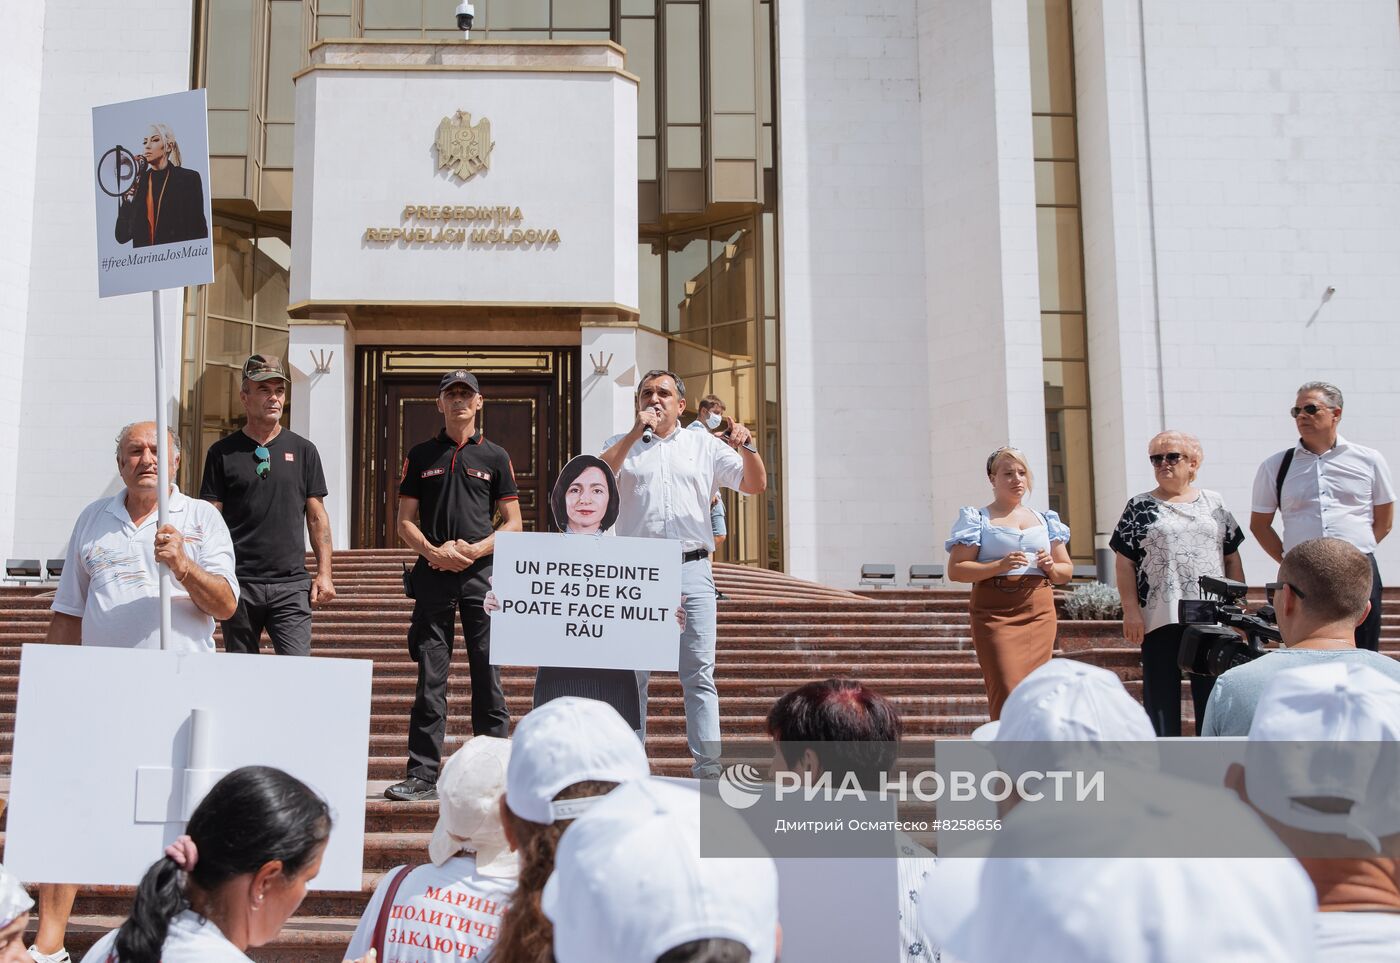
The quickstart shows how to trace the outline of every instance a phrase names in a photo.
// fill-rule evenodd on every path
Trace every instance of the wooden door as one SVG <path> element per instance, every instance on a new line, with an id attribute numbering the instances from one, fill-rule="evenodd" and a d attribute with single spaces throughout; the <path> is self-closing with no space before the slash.
<path id="1" fill-rule="evenodd" d="M 551 383 L 545 379 L 479 378 L 486 401 L 479 417 L 486 436 L 510 454 L 519 490 L 523 524 L 526 531 L 548 531 L 548 486 L 553 480 L 548 454 Z M 400 543 L 396 534 L 397 494 L 404 459 L 412 447 L 435 436 L 443 427 L 442 416 L 436 407 L 438 379 L 398 379 L 382 382 L 382 433 L 376 454 L 379 471 L 372 538 L 368 540 L 371 547 L 398 547 Z"/>

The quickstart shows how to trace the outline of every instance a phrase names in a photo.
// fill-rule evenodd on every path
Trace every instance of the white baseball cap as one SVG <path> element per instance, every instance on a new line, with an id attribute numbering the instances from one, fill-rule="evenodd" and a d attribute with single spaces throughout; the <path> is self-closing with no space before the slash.
<path id="1" fill-rule="evenodd" d="M 1277 822 L 1304 831 L 1342 836 L 1360 841 L 1381 853 L 1380 838 L 1400 833 L 1400 709 L 1400 684 L 1369 666 L 1355 662 L 1334 661 L 1286 670 L 1275 675 L 1258 701 L 1245 754 L 1246 787 L 1250 803 Z"/>
<path id="2" fill-rule="evenodd" d="M 27 913 L 34 907 L 34 902 L 18 879 L 0 866 L 0 927 L 7 926 L 22 915 Z"/>
<path id="3" fill-rule="evenodd" d="M 518 874 L 518 860 L 507 844 L 500 818 L 499 799 L 505 789 L 507 768 L 513 747 L 508 739 L 478 735 L 467 741 L 444 765 L 437 782 L 440 814 L 429 844 L 429 856 L 434 865 L 440 866 L 464 850 L 475 851 L 478 871 L 487 876 L 511 878 Z"/>
<path id="4" fill-rule="evenodd" d="M 1052 804 L 1018 807 L 1007 819 L 980 871 L 976 906 L 943 941 L 943 949 L 963 963 L 999 963 L 1020 959 L 1051 963 L 1172 963 L 1183 960 L 1219 960 L 1287 963 L 1314 959 L 1316 895 L 1308 876 L 1255 814 L 1226 792 L 1149 773 L 1130 790 L 1138 797 L 1115 818 L 1102 819 L 1072 807 Z M 1116 849 L 1140 852 L 1143 839 L 1158 840 L 1163 852 L 1188 850 L 1171 841 L 1194 839 L 1206 817 L 1246 848 L 1266 858 L 1175 858 L 1040 856 L 1008 856 L 1004 854 L 1030 851 L 1036 840 L 1054 839 L 1064 851 Z M 937 915 L 923 912 L 924 921 L 938 925 Z M 944 869 L 941 860 L 930 877 Z"/>
<path id="5" fill-rule="evenodd" d="M 546 826 L 558 820 L 576 817 L 603 796 L 553 802 L 554 796 L 568 786 L 585 781 L 606 781 L 622 783 L 648 776 L 649 770 L 645 752 L 634 731 L 611 706 L 596 700 L 574 697 L 562 697 L 548 702 L 525 715 L 516 727 L 507 773 L 506 803 L 517 817 Z"/>
<path id="6" fill-rule="evenodd" d="M 542 893 L 542 909 L 554 926 L 554 959 L 560 963 L 651 963 L 668 950 L 695 940 L 717 938 L 734 940 L 749 948 L 752 963 L 773 963 L 776 957 L 776 927 L 778 920 L 778 885 L 776 869 L 771 859 L 705 857 L 701 855 L 701 806 L 720 805 L 688 786 L 649 777 L 620 787 L 570 826 L 560 840 L 553 872 Z M 730 810 L 717 808 L 709 815 L 726 821 L 726 833 L 736 818 Z"/>
<path id="7" fill-rule="evenodd" d="M 1089 741 L 1097 742 L 1154 740 L 1156 735 L 1149 718 L 1139 703 L 1129 695 L 1116 673 L 1100 667 L 1068 659 L 1052 659 L 1029 674 L 1012 690 L 1005 703 L 993 739 L 998 742 Z"/>

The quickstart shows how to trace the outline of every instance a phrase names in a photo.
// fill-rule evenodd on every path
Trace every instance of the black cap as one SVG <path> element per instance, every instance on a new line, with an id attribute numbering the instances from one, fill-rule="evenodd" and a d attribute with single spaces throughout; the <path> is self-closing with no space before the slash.
<path id="1" fill-rule="evenodd" d="M 439 395 L 450 387 L 457 384 L 465 385 L 475 392 L 479 393 L 480 389 L 476 378 L 472 373 L 464 369 L 457 369 L 443 375 L 439 385 Z"/>

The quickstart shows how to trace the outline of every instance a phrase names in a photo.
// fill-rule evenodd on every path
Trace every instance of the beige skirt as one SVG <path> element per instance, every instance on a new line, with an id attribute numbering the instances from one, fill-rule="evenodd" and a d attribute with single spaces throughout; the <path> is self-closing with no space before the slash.
<path id="1" fill-rule="evenodd" d="M 972 639 L 984 680 L 991 720 L 999 719 L 1002 708 L 1011 690 L 1030 673 L 1051 659 L 1056 636 L 1056 617 L 1052 587 L 1047 579 L 1038 577 L 1005 578 L 997 577 L 975 583 L 972 589 L 970 611 Z"/>

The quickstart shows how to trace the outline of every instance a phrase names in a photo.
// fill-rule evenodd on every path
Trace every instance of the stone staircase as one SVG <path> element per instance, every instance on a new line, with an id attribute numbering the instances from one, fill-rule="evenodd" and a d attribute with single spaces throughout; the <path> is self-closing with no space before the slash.
<path id="1" fill-rule="evenodd" d="M 715 581 L 729 600 L 719 603 L 717 674 L 726 747 L 750 747 L 766 757 L 765 715 L 778 696 L 805 682 L 832 676 L 860 677 L 896 703 L 909 735 L 917 740 L 964 735 L 987 719 L 980 675 L 971 648 L 965 591 L 948 589 L 854 593 L 824 587 L 763 570 L 718 564 Z M 313 652 L 318 657 L 373 659 L 374 665 L 370 760 L 367 774 L 364 884 L 360 892 L 312 893 L 275 942 L 251 953 L 262 961 L 340 961 L 352 930 L 380 875 L 397 864 L 423 861 L 436 816 L 436 803 L 391 803 L 380 796 L 384 787 L 403 776 L 407 719 L 417 671 L 407 654 L 404 639 L 412 604 L 400 594 L 399 567 L 413 556 L 403 551 L 364 550 L 336 553 L 337 602 L 314 619 Z M 0 771 L 8 782 L 20 645 L 45 638 L 53 585 L 0 588 Z M 671 775 L 689 774 L 680 685 L 675 676 L 654 675 L 651 683 L 647 750 L 655 772 Z M 1115 669 L 1136 696 L 1140 689 L 1138 659 L 1119 637 L 1117 623 L 1061 623 L 1062 653 Z M 100 934 L 120 923 L 130 906 L 131 887 L 91 887 L 80 892 L 69 931 L 68 949 L 77 957 Z M 469 733 L 469 689 L 465 656 L 459 645 L 450 693 L 451 720 L 445 753 L 452 752 Z M 517 719 L 531 707 L 533 668 L 507 668 L 501 674 L 513 719 Z M 1384 648 L 1400 655 L 1400 594 L 1387 593 Z M 1190 699 L 1185 698 L 1183 714 L 1190 719 Z"/>

